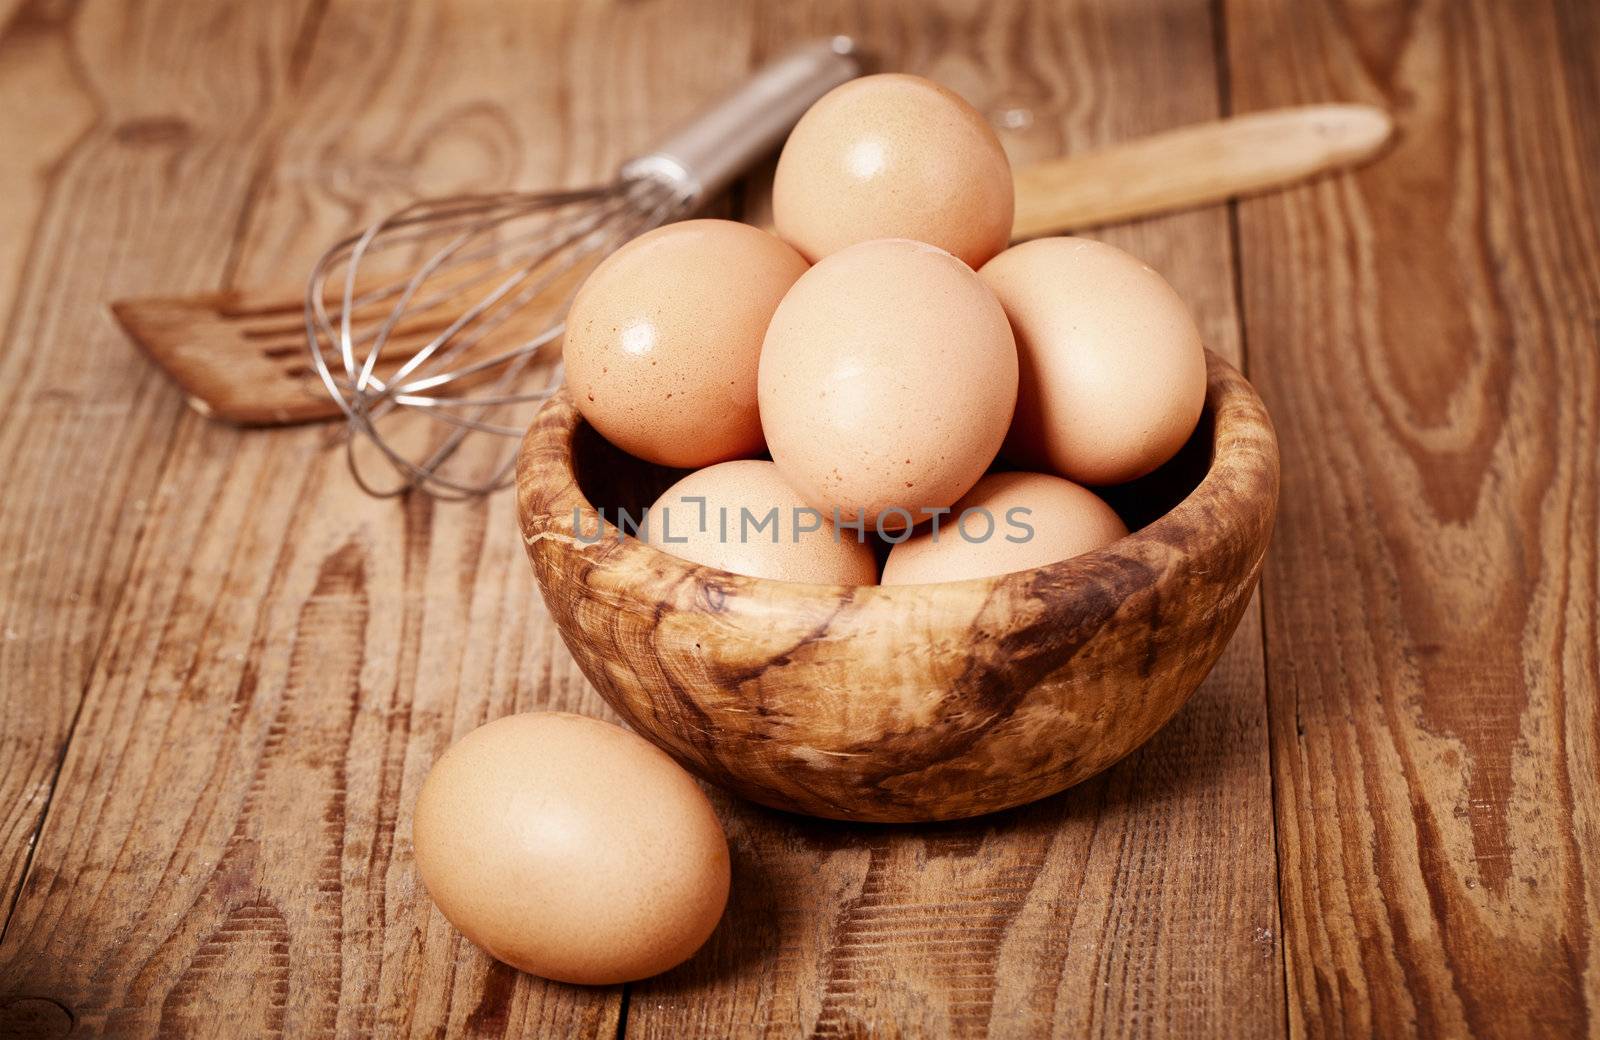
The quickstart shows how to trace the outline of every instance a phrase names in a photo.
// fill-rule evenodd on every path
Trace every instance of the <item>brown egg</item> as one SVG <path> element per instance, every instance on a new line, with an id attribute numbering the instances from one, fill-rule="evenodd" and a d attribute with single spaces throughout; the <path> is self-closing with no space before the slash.
<path id="1" fill-rule="evenodd" d="M 686 469 L 758 454 L 764 446 L 756 401 L 756 373 L 762 338 L 778 301 L 807 267 L 795 250 L 765 231 L 727 220 L 692 220 L 656 229 L 626 244 L 596 267 L 577 294 L 569 312 L 564 342 L 565 378 L 585 419 L 617 447 L 647 461 Z"/>
<path id="2" fill-rule="evenodd" d="M 713 932 L 726 903 L 730 877 L 729 852 L 723 832 L 703 792 L 685 771 L 654 746 L 615 725 L 576 715 L 547 712 L 507 716 L 474 730 L 445 752 L 429 773 L 414 809 L 413 836 L 417 868 L 431 897 L 454 927 L 497 959 L 537 976 L 580 984 L 615 984 L 663 972 L 691 956 Z"/>
<path id="3" fill-rule="evenodd" d="M 969 103 L 940 85 L 913 75 L 885 74 L 862 77 L 837 87 L 814 104 L 791 133 L 781 155 L 773 187 L 773 216 L 778 233 L 813 262 L 852 244 L 873 239 L 903 237 L 941 246 L 975 268 L 1006 247 L 1013 223 L 1014 191 L 1010 165 L 993 129 Z"/>
<path id="4" fill-rule="evenodd" d="M 891 549 L 880 581 L 884 585 L 921 584 L 995 576 L 1047 565 L 1105 546 L 1127 534 L 1127 529 L 1116 513 L 1092 491 L 1057 476 L 1034 473 L 1009 472 L 985 475 L 936 526 L 928 524 Z"/>
<path id="5" fill-rule="evenodd" d="M 1206 364 L 1199 332 L 1185 303 L 1159 273 L 1138 259 L 1105 243 L 1083 238 L 1051 238 L 1027 242 L 1007 250 L 983 267 L 979 274 L 1003 304 L 1015 334 L 1021 368 L 1016 415 L 1003 453 L 1022 466 L 1050 471 L 1091 486 L 1121 483 L 1149 473 L 1173 456 L 1193 432 L 1203 407 L 1206 387 Z"/>
<path id="6" fill-rule="evenodd" d="M 760 410 L 773 459 L 784 476 L 809 504 L 828 514 L 896 531 L 922 518 L 924 509 L 950 506 L 976 482 L 994 458 L 1010 422 L 1016 394 L 1017 356 L 1004 312 L 974 273 L 961 261 L 932 245 L 898 239 L 861 243 L 829 256 L 799 279 L 775 312 L 761 355 L 759 378 Z"/>
<path id="7" fill-rule="evenodd" d="M 650 509 L 645 539 L 669 553 L 692 562 L 748 576 L 814 584 L 870 585 L 877 580 L 876 558 L 870 546 L 854 531 L 838 532 L 829 517 L 810 507 L 785 481 L 773 463 L 760 460 L 740 460 L 720 464 L 692 473 L 668 489 Z"/>

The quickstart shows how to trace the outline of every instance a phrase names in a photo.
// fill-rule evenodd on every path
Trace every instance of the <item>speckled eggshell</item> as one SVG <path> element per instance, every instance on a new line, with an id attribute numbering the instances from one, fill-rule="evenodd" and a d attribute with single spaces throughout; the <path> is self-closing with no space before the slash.
<path id="1" fill-rule="evenodd" d="M 1013 221 L 1014 189 L 1009 162 L 993 129 L 969 103 L 940 85 L 910 74 L 882 74 L 859 78 L 838 87 L 814 104 L 793 130 L 781 154 L 773 187 L 773 214 L 778 234 L 814 262 L 856 242 L 900 236 L 941 246 L 975 268 L 1006 247 Z"/>
<path id="2" fill-rule="evenodd" d="M 1010 330 L 999 304 L 967 265 L 945 251 L 924 243 L 895 239 L 861 243 L 827 257 L 798 280 L 775 312 L 761 353 L 759 379 L 760 409 L 772 457 L 787 481 L 814 507 L 833 515 L 898 530 L 905 526 L 904 514 L 887 512 L 896 506 L 920 520 L 924 509 L 950 506 L 976 482 L 994 458 L 1010 422 L 1016 394 L 1017 358 Z"/>
<path id="3" fill-rule="evenodd" d="M 439 758 L 422 786 L 412 823 L 416 865 L 429 894 L 447 919 L 469 939 L 503 962 L 544 978 L 583 984 L 615 984 L 663 972 L 691 956 L 712 933 L 725 907 L 730 881 L 729 851 L 723 831 L 702 791 L 684 770 L 653 745 L 615 725 L 577 715 L 551 712 L 514 715 L 491 722 L 466 735 Z"/>
<path id="4" fill-rule="evenodd" d="M 692 473 L 668 489 L 650 509 L 645 538 L 664 551 L 695 563 L 753 577 L 814 584 L 871 585 L 878 579 L 875 552 L 853 531 L 838 532 L 829 518 L 812 509 L 785 481 L 774 464 L 760 459 L 724 462 Z"/>
<path id="5" fill-rule="evenodd" d="M 1011 248 L 983 266 L 979 275 L 1002 303 L 1015 334 L 1021 368 L 1016 415 L 1004 449 L 1006 457 L 1027 468 L 1047 470 L 1085 484 L 1101 486 L 1126 482 L 1152 471 L 1173 456 L 1192 434 L 1201 413 L 1206 391 L 1206 362 L 1199 332 L 1185 302 L 1157 271 L 1124 251 L 1095 240 L 1066 237 L 1035 240 Z"/>
<path id="6" fill-rule="evenodd" d="M 1092 491 L 1060 477 L 1039 473 L 1009 472 L 986 475 L 954 506 L 935 534 L 930 524 L 891 549 L 881 578 L 884 585 L 924 584 L 994 576 L 1041 567 L 1108 545 L 1128 533 L 1120 517 Z"/>
<path id="7" fill-rule="evenodd" d="M 614 445 L 640 458 L 668 466 L 691 468 L 759 454 L 764 446 L 756 399 L 756 373 L 762 338 L 778 301 L 808 266 L 796 251 L 769 233 L 734 221 L 690 220 L 653 230 L 626 244 L 597 266 L 575 296 L 568 317 L 564 345 L 566 379 L 582 416 Z"/>

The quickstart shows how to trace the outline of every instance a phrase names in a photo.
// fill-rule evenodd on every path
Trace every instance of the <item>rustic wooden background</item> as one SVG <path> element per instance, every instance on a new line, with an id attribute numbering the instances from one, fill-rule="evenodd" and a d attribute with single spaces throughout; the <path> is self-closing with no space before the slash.
<path id="1" fill-rule="evenodd" d="M 1600 6 L 1589 0 L 942 2 L 339 0 L 0 0 L 0 457 L 8 462 L 0 535 L 0 1035 L 901 1036 L 1600 1035 L 1600 301 Z M 992 818 L 935 827 L 842 826 L 718 801 L 736 856 L 733 902 L 711 945 L 680 970 L 630 987 L 578 990 L 498 967 L 454 934 L 419 889 L 410 857 L 408 810 L 427 767 L 451 740 L 490 717 L 538 706 L 605 712 L 555 636 L 522 558 L 509 496 L 466 505 L 364 499 L 319 431 L 241 432 L 205 422 L 128 346 L 103 307 L 113 297 L 294 280 L 329 237 L 418 192 L 586 182 L 796 36 L 853 32 L 894 67 L 937 77 L 994 116 L 1014 162 L 1045 157 L 1233 112 L 1331 98 L 1389 105 L 1402 133 L 1389 157 L 1357 174 L 1242 203 L 1103 231 L 1165 272 L 1194 306 L 1210 344 L 1246 365 L 1280 424 L 1286 496 L 1259 602 L 1194 702 L 1142 752 L 1062 797 Z M 732 204 L 760 210 L 760 176 Z"/>

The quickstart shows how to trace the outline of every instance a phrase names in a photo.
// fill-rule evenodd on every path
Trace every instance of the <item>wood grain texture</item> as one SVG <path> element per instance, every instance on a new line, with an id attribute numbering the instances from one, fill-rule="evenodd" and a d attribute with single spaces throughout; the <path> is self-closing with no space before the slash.
<path id="1" fill-rule="evenodd" d="M 0 2 L 0 373 L 8 389 L 0 449 L 14 465 L 0 524 L 0 1034 L 293 1035 L 613 1035 L 670 1037 L 764 1035 L 1593 1035 L 1600 1000 L 1595 849 L 1600 849 L 1597 588 L 1600 213 L 1600 22 L 1593 4 L 1187 2 L 711 4 L 278 3 L 242 5 Z M 327 236 L 418 191 L 585 182 L 801 32 L 855 31 L 892 67 L 930 74 L 976 101 L 1019 164 L 1239 111 L 1330 99 L 1389 105 L 1401 125 L 1397 152 L 1357 175 L 1223 210 L 1195 212 L 1101 232 L 1160 268 L 1194 306 L 1210 345 L 1240 358 L 1235 276 L 1256 380 L 1277 420 L 1285 456 L 1284 512 L 1265 578 L 1271 726 L 1254 612 L 1190 704 L 1139 753 L 1061 796 L 987 819 L 916 828 L 823 823 L 716 798 L 735 847 L 734 902 L 708 949 L 678 970 L 621 992 L 550 987 L 494 966 L 451 934 L 414 886 L 404 819 L 418 780 L 442 746 L 483 718 L 539 704 L 603 713 L 536 601 L 508 504 L 371 503 L 357 495 L 315 431 L 246 435 L 201 423 L 128 347 L 100 310 L 114 296 L 278 283 L 308 263 Z M 737 198 L 751 220 L 765 211 L 758 185 Z M 1285 915 L 1280 935 L 1274 803 Z"/>
<path id="2" fill-rule="evenodd" d="M 0 1012 L 55 1022 L 53 1006 L 84 1032 L 120 1035 L 232 1035 L 255 1027 L 295 1035 L 612 1035 L 620 1014 L 622 991 L 561 988 L 497 967 L 458 937 L 426 901 L 411 871 L 406 814 L 423 772 L 452 738 L 491 716 L 542 704 L 603 713 L 543 619 L 507 501 L 450 506 L 365 499 L 317 430 L 252 436 L 192 417 L 159 378 L 152 384 L 167 420 L 139 527 L 119 527 L 129 549 L 121 599 L 104 605 L 110 634 L 83 681 L 87 689 L 59 784 L 0 951 Z M 707 81 L 649 61 L 647 43 L 683 13 L 668 6 L 619 17 L 612 9 L 458 4 L 395 6 L 332 3 L 308 25 L 293 104 L 276 118 L 270 160 L 256 163 L 224 217 L 188 215 L 235 246 L 192 261 L 204 274 L 275 283 L 307 264 L 331 234 L 414 193 L 592 179 L 705 94 Z M 182 241 L 136 238 L 105 259 L 140 271 L 150 292 L 151 256 Z M 87 315 L 109 293 L 93 285 L 58 286 L 50 306 Z M 117 36 L 121 7 L 84 9 L 74 37 Z M 86 371 L 79 378 L 117 402 L 144 384 Z M 198 6 L 140 13 L 168 31 L 209 15 Z M 631 77 L 594 77 L 594 65 L 631 54 Z M 38 603 L 41 629 L 60 639 L 61 609 Z M 143 379 L 150 373 L 117 336 L 115 358 Z M 168 60 L 175 80 L 204 82 L 182 55 Z M 41 486 L 36 508 L 70 509 Z M 101 191 L 119 183 L 115 167 L 97 168 Z M 38 580 L 31 593 L 59 595 L 60 585 Z M 251 64 L 227 53 L 229 76 Z"/>
<path id="3" fill-rule="evenodd" d="M 1596 613 L 1600 483 L 1600 265 L 1594 55 L 1600 47 L 1593 5 L 1464 3 L 1369 5 L 1228 3 L 1235 105 L 1246 109 L 1332 95 L 1393 106 L 1400 135 L 1393 156 L 1350 177 L 1239 206 L 1244 309 L 1253 373 L 1281 427 L 1286 485 L 1282 525 L 1264 585 L 1292 1029 L 1307 1035 L 1594 1036 L 1600 1029 L 1600 631 Z"/>
<path id="4" fill-rule="evenodd" d="M 12 470 L 0 519 L 0 843 L 0 921 L 8 915 L 84 692 L 124 585 L 181 409 L 101 312 L 105 297 L 147 288 L 156 273 L 175 289 L 203 288 L 228 260 L 239 212 L 265 145 L 267 124 L 291 65 L 304 4 L 259 5 L 218 14 L 190 5 L 132 14 L 111 3 L 87 10 L 43 2 L 16 5 L 0 36 L 0 135 L 0 311 L 6 318 L 0 374 L 7 405 L 0 413 L 0 453 L 23 463 Z M 241 63 L 257 74 L 237 76 Z"/>
<path id="5" fill-rule="evenodd" d="M 638 462 L 609 445 L 583 421 L 568 389 L 543 407 L 522 442 L 516 492 L 524 542 L 549 610 L 584 673 L 625 721 L 707 781 L 762 805 L 850 821 L 925 822 L 963 818 L 1010 808 L 1059 792 L 1123 758 L 1167 722 L 1208 674 L 1248 606 L 1271 533 L 1278 497 L 1278 456 L 1271 424 L 1258 398 L 1238 371 L 1212 353 L 1202 425 L 1183 452 L 1127 494 L 1158 515 L 1108 547 L 1032 571 L 930 586 L 811 586 L 753 578 L 692 564 L 621 532 L 622 515 L 639 516 L 677 473 Z"/>
<path id="6" fill-rule="evenodd" d="M 492 715 L 542 705 L 603 714 L 537 601 L 507 501 L 452 506 L 364 500 L 316 431 L 239 434 L 193 417 L 98 314 L 112 296 L 279 283 L 307 265 L 328 236 L 418 192 L 585 183 L 802 32 L 855 30 L 892 66 L 927 73 L 970 96 L 997 122 L 1014 161 L 1026 162 L 1218 116 L 1222 103 L 1208 3 L 722 5 L 699 0 L 639 4 L 333 3 L 226 8 L 167 0 L 146 7 L 21 5 L 51 64 L 0 64 L 0 83 L 89 82 L 72 111 L 94 131 L 73 148 L 64 118 L 28 138 L 49 189 L 27 175 L 21 198 L 41 215 L 25 278 L 0 365 L 35 376 L 5 424 L 6 448 L 35 463 L 40 479 L 11 489 L 4 516 L 7 618 L 26 621 L 27 658 L 7 644 L 5 741 L 26 735 L 0 779 L 33 802 L 0 801 L 7 855 L 19 870 L 44 803 L 55 794 L 0 951 L 0 1023 L 123 1036 L 236 1034 L 255 1026 L 296 1035 L 612 1035 L 625 1005 L 631 1035 L 1276 1035 L 1284 1016 L 1259 625 L 1254 611 L 1192 702 L 1139 753 L 1065 795 L 997 817 L 924 829 L 830 825 L 717 799 L 735 845 L 734 905 L 709 947 L 680 970 L 621 992 L 551 987 L 495 967 L 452 934 L 414 885 L 405 817 L 422 773 L 451 738 Z M 1239 358 L 1228 218 L 1212 209 L 1103 233 L 1158 266 L 1193 304 L 1210 345 Z M 739 201 L 758 218 L 759 189 Z M 17 46 L 14 17 L 0 47 Z"/>

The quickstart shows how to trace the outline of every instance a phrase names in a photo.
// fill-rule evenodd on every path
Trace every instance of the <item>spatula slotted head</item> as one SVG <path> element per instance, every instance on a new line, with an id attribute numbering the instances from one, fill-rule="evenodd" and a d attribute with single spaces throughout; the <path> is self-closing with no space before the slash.
<path id="1" fill-rule="evenodd" d="M 119 323 L 141 349 L 183 390 L 190 406 L 203 415 L 244 426 L 288 425 L 337 418 L 343 414 L 315 372 L 307 346 L 303 290 L 205 292 L 188 296 L 135 298 L 112 302 L 111 309 Z M 455 359 L 460 366 L 490 356 L 550 322 L 559 321 L 567 299 L 587 269 L 578 269 L 554 279 L 546 296 L 521 309 L 500 328 Z M 448 302 L 440 306 L 408 312 L 395 326 L 373 372 L 384 381 L 449 325 L 457 315 Z M 485 372 L 456 382 L 463 389 L 489 381 L 495 373 Z M 380 303 L 369 309 L 376 314 L 388 306 Z"/>
<path id="2" fill-rule="evenodd" d="M 302 299 L 292 292 L 250 294 L 221 292 L 180 297 L 148 297 L 113 302 L 111 310 L 124 329 L 146 354 L 163 369 L 185 393 L 189 404 L 203 415 L 246 426 L 293 424 L 334 418 L 341 413 L 313 370 L 306 346 Z"/>

